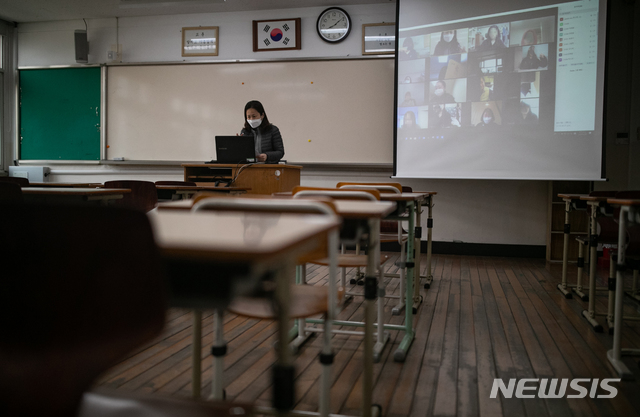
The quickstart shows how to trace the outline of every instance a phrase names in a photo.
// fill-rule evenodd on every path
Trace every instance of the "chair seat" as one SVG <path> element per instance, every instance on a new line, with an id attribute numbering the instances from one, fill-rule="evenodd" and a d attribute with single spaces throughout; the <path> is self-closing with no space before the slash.
<path id="1" fill-rule="evenodd" d="M 304 318 L 327 312 L 329 286 L 295 285 L 291 287 L 290 318 Z M 249 297 L 238 297 L 227 308 L 229 312 L 242 316 L 259 319 L 275 319 L 276 317 L 271 300 L 267 298 Z M 338 304 L 344 295 L 344 289 L 338 289 Z"/>
<path id="2" fill-rule="evenodd" d="M 338 267 L 366 267 L 368 263 L 367 262 L 367 255 L 341 254 L 338 255 L 337 264 Z M 313 264 L 327 266 L 329 265 L 329 258 L 323 258 L 310 261 L 308 262 Z M 380 261 L 380 265 L 385 264 L 389 260 L 389 256 L 385 255 L 381 255 Z"/>

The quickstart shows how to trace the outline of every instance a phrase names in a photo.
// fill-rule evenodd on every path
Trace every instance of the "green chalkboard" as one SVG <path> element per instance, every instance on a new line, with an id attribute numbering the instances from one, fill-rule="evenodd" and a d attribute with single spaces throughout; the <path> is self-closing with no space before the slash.
<path id="1" fill-rule="evenodd" d="M 101 69 L 97 67 L 86 68 L 38 69 L 20 70 L 20 159 L 27 160 L 100 160 Z"/>

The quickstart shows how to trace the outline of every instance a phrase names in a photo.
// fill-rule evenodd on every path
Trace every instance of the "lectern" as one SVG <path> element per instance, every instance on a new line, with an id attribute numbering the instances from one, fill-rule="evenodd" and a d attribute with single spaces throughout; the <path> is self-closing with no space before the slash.
<path id="1" fill-rule="evenodd" d="M 249 188 L 248 193 L 255 194 L 268 194 L 291 191 L 296 186 L 300 185 L 300 172 L 302 166 L 279 164 L 256 164 L 248 165 L 226 164 L 184 164 L 184 181 L 192 181 L 199 185 L 209 185 L 218 181 L 224 183 L 235 180 L 232 185 L 236 187 Z"/>

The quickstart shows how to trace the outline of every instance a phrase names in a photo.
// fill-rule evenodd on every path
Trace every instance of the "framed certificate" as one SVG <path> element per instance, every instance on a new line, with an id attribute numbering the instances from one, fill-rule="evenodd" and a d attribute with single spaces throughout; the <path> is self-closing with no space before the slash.
<path id="1" fill-rule="evenodd" d="M 253 21 L 253 52 L 265 51 L 301 50 L 301 18 L 295 18 L 293 19 L 286 19 Z"/>
<path id="2" fill-rule="evenodd" d="M 376 24 L 362 24 L 362 31 L 363 36 L 362 45 L 362 55 L 369 55 L 394 54 L 396 45 L 395 32 L 395 23 L 378 23 Z"/>
<path id="3" fill-rule="evenodd" d="M 193 56 L 217 56 L 218 54 L 219 27 L 182 27 L 182 57 Z"/>

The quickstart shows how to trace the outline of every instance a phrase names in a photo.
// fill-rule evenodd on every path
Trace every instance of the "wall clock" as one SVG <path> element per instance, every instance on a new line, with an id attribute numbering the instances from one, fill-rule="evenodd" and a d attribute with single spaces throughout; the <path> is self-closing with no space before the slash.
<path id="1" fill-rule="evenodd" d="M 332 43 L 337 43 L 342 41 L 347 38 L 351 30 L 351 21 L 350 17 L 346 11 L 340 8 L 332 7 L 323 11 L 318 18 L 316 26 L 319 36 L 325 41 Z"/>

